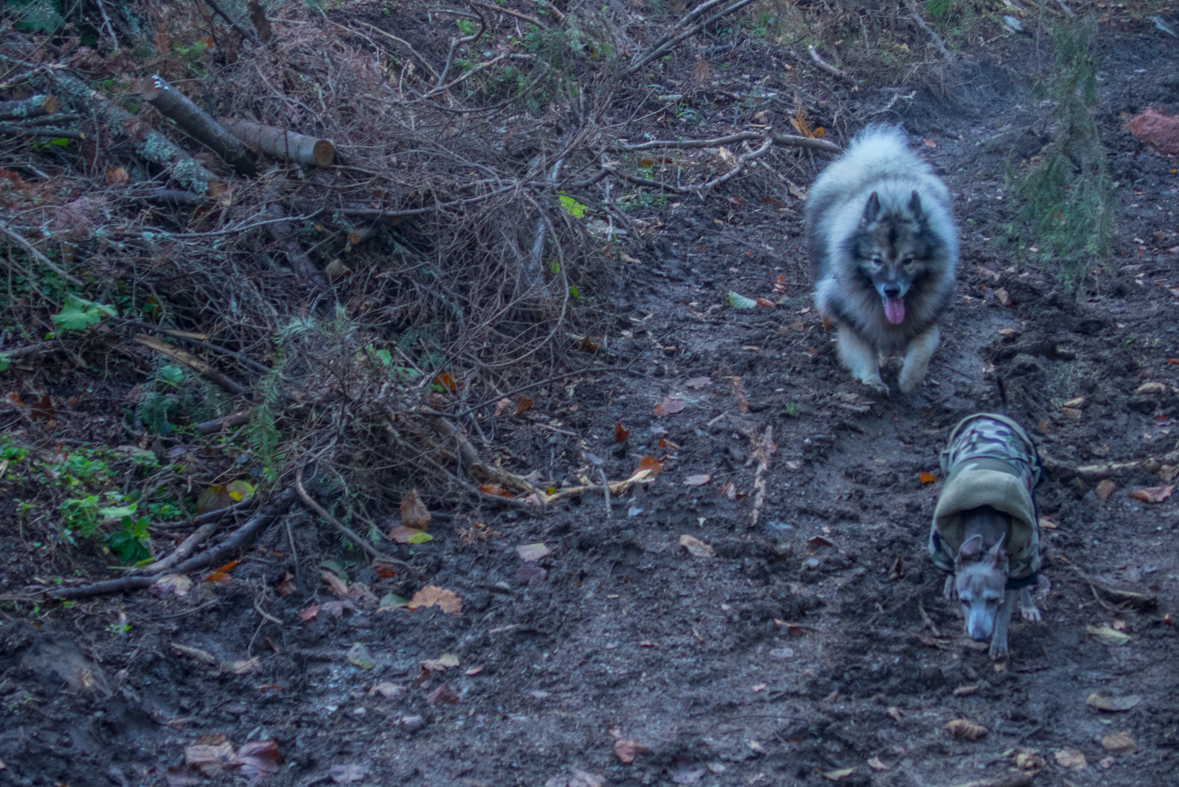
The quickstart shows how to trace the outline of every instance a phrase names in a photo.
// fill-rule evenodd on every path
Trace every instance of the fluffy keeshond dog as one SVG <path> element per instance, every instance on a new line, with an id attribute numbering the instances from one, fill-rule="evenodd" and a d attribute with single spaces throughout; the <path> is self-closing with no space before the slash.
<path id="1" fill-rule="evenodd" d="M 937 321 L 953 302 L 959 243 L 948 190 L 926 162 L 910 151 L 903 132 L 895 126 L 873 125 L 856 136 L 844 154 L 826 168 L 812 186 L 805 210 L 806 236 L 818 312 L 836 324 L 839 358 L 858 380 L 887 396 L 889 390 L 879 374 L 881 356 L 905 355 L 898 385 L 903 393 L 911 393 L 921 385 L 940 337 Z"/>

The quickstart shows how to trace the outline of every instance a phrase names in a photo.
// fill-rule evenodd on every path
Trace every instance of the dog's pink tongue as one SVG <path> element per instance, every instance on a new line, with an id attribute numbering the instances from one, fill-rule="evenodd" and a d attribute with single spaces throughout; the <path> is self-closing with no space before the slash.
<path id="1" fill-rule="evenodd" d="M 884 306 L 886 317 L 891 324 L 898 325 L 903 322 L 905 315 L 905 306 L 902 298 L 896 298 L 886 297 L 884 300 Z"/>

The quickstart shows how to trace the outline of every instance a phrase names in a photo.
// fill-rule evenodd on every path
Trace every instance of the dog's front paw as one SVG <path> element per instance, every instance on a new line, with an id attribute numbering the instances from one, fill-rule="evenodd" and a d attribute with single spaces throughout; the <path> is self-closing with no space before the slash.
<path id="1" fill-rule="evenodd" d="M 1033 600 L 1031 589 L 1026 587 L 1020 591 L 1019 604 L 1021 616 L 1025 621 L 1039 622 L 1042 618 L 1041 612 L 1037 608 Z"/>
<path id="2" fill-rule="evenodd" d="M 1035 606 L 1027 607 L 1023 607 L 1021 604 L 1021 616 L 1025 621 L 1034 622 L 1038 622 L 1042 620 L 1042 616 L 1039 610 Z"/>
<path id="3" fill-rule="evenodd" d="M 886 397 L 890 396 L 888 387 L 878 375 L 874 377 L 866 377 L 859 379 L 863 384 L 871 388 L 876 392 Z"/>
<path id="4" fill-rule="evenodd" d="M 924 374 L 918 378 L 916 375 L 908 376 L 902 374 L 898 382 L 898 386 L 903 394 L 909 395 L 921 388 L 924 381 Z"/>
<path id="5" fill-rule="evenodd" d="M 989 652 L 990 658 L 994 661 L 1005 661 L 1008 656 L 1008 647 L 1005 636 L 1001 642 L 997 639 L 992 640 Z"/>

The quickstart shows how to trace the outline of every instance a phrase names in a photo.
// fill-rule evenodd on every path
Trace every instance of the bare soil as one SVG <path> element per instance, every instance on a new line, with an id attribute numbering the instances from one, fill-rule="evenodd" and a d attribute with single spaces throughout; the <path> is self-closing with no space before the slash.
<path id="1" fill-rule="evenodd" d="M 1094 269 L 1080 298 L 1059 286 L 1052 266 L 1005 243 L 1012 212 L 1005 172 L 1040 150 L 1046 105 L 1032 90 L 1049 58 L 1042 41 L 1011 36 L 948 66 L 940 89 L 907 86 L 886 113 L 891 85 L 850 87 L 816 71 L 802 83 L 781 68 L 739 48 L 712 61 L 715 70 L 786 92 L 803 83 L 829 115 L 812 119 L 839 142 L 869 119 L 901 122 L 952 188 L 963 244 L 958 298 L 923 390 L 909 395 L 877 397 L 838 366 L 832 339 L 811 307 L 801 245 L 801 203 L 786 193 L 762 194 L 755 171 L 706 198 L 662 198 L 632 209 L 638 262 L 617 264 L 617 286 L 602 296 L 614 325 L 601 342 L 615 369 L 538 391 L 527 414 L 499 419 L 495 438 L 507 466 L 567 485 L 592 451 L 611 480 L 629 477 L 645 456 L 663 460 L 663 471 L 607 506 L 598 494 L 568 501 L 537 517 L 502 509 L 460 510 L 431 524 L 432 543 L 399 548 L 420 574 L 416 583 L 380 578 L 352 551 L 330 555 L 350 581 L 408 595 L 426 584 L 455 591 L 463 613 L 365 609 L 303 620 L 299 611 L 334 598 L 314 562 L 300 565 L 295 594 L 275 592 L 298 556 L 321 554 L 320 529 L 302 513 L 268 529 L 225 584 L 200 582 L 182 599 L 136 593 L 0 613 L 0 785 L 162 785 L 200 736 L 276 741 L 283 759 L 270 784 L 304 786 L 331 781 L 332 766 L 357 765 L 367 784 L 457 785 L 628 784 L 955 785 L 1018 775 L 1016 755 L 1035 752 L 1035 785 L 1165 785 L 1179 772 L 1179 640 L 1167 614 L 1179 601 L 1179 502 L 1144 503 L 1128 493 L 1165 482 L 1142 466 L 1107 475 L 1116 487 L 1103 500 L 1079 466 L 1139 460 L 1175 451 L 1179 413 L 1179 275 L 1176 158 L 1159 155 L 1120 127 L 1147 106 L 1179 114 L 1179 42 L 1144 18 L 1101 27 L 1099 121 L 1117 186 L 1119 231 L 1113 270 Z M 1042 624 L 1013 623 L 1010 660 L 997 667 L 966 635 L 925 548 L 939 482 L 923 483 L 958 418 L 999 405 L 994 376 L 1006 380 L 1011 413 L 1035 434 L 1051 472 L 1039 492 L 1050 594 Z M 690 117 L 654 116 L 649 132 L 703 138 L 730 133 L 743 110 L 703 90 Z M 38 561 L 20 535 L 5 527 L 2 593 L 37 582 Z M 803 189 L 828 159 L 792 152 L 776 162 Z M 764 506 L 754 524 L 755 443 L 771 430 Z M 254 670 L 238 675 L 179 653 L 176 644 L 206 651 L 220 663 L 259 659 Z M 1102 712 L 1085 703 L 1097 691 L 1140 700 L 1125 712 Z M 738 310 L 727 304 L 729 291 L 776 300 L 775 309 Z M 956 739 L 945 726 L 959 718 L 987 728 L 980 740 Z M 1129 730 L 1133 751 L 1107 752 L 1102 738 Z M 1124 645 L 1107 645 L 1088 631 L 1105 625 L 1129 636 Z M 346 657 L 356 642 L 365 644 L 376 665 L 362 670 Z M 552 553 L 526 565 L 515 548 L 539 541 Z M 712 546 L 712 557 L 695 557 L 679 541 L 686 534 Z M 614 754 L 617 740 L 646 747 L 629 765 Z M 421 663 L 454 653 L 459 666 L 431 673 Z M 655 407 L 670 396 L 684 402 L 683 412 L 657 417 Z M 477 521 L 496 533 L 485 541 L 459 538 Z M 1082 752 L 1085 769 L 1070 770 L 1059 752 Z M 785 125 L 788 107 L 770 103 L 773 123 Z M 443 683 L 458 701 L 431 703 Z M 216 783 L 246 778 L 230 769 Z"/>

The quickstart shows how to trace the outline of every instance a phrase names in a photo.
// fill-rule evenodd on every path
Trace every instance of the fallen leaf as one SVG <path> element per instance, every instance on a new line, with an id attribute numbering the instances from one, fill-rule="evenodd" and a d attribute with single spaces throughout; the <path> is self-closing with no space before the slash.
<path id="1" fill-rule="evenodd" d="M 547 570 L 537 565 L 525 563 L 520 566 L 516 571 L 514 577 L 517 582 L 531 586 L 535 585 L 547 579 Z"/>
<path id="2" fill-rule="evenodd" d="M 846 777 L 854 773 L 855 768 L 842 768 L 844 769 L 831 770 L 833 771 L 820 772 L 821 778 L 831 781 L 837 781 Z"/>
<path id="3" fill-rule="evenodd" d="M 446 669 L 456 667 L 460 664 L 459 657 L 454 654 L 445 654 L 437 659 L 429 659 L 421 661 L 421 666 L 428 671 L 440 672 Z"/>
<path id="4" fill-rule="evenodd" d="M 679 399 L 669 397 L 660 402 L 654 409 L 654 415 L 658 417 L 663 417 L 672 414 L 676 414 L 681 412 L 685 409 L 685 405 L 683 401 Z"/>
<path id="5" fill-rule="evenodd" d="M 429 706 L 434 707 L 441 703 L 446 704 L 455 705 L 459 703 L 459 696 L 450 688 L 448 684 L 442 684 L 427 696 L 426 701 Z"/>
<path id="6" fill-rule="evenodd" d="M 1087 632 L 1103 645 L 1114 647 L 1125 645 L 1132 637 L 1122 632 L 1118 631 L 1107 625 L 1099 627 L 1086 625 Z"/>
<path id="7" fill-rule="evenodd" d="M 762 297 L 758 297 L 756 300 L 756 304 L 760 307 L 772 309 L 776 308 L 776 304 L 770 299 Z"/>
<path id="8" fill-rule="evenodd" d="M 1102 711 L 1111 712 L 1126 712 L 1135 707 L 1141 700 L 1140 695 L 1130 695 L 1117 697 L 1107 692 L 1094 692 L 1086 699 L 1086 705 Z"/>
<path id="9" fill-rule="evenodd" d="M 956 719 L 946 724 L 944 728 L 952 733 L 955 737 L 973 741 L 977 740 L 987 735 L 987 728 L 980 724 L 964 719 Z"/>
<path id="10" fill-rule="evenodd" d="M 359 610 L 354 603 L 348 598 L 343 600 L 325 602 L 319 607 L 322 611 L 327 613 L 336 618 L 341 618 L 345 610 L 355 612 Z"/>
<path id="11" fill-rule="evenodd" d="M 296 589 L 293 580 L 294 578 L 292 574 L 288 572 L 278 586 L 278 592 L 280 596 L 286 596 L 292 594 Z"/>
<path id="12" fill-rule="evenodd" d="M 242 764 L 241 774 L 249 778 L 252 783 L 256 783 L 269 776 L 279 772 L 280 753 L 276 742 L 272 740 L 260 740 L 244 744 L 237 752 L 237 758 Z"/>
<path id="13" fill-rule="evenodd" d="M 1162 465 L 1156 473 L 1162 481 L 1169 483 L 1179 477 L 1179 466 Z"/>
<path id="14" fill-rule="evenodd" d="M 889 572 L 889 580 L 895 580 L 904 578 L 906 573 L 903 554 L 898 554 L 891 566 Z"/>
<path id="15" fill-rule="evenodd" d="M 1102 745 L 1107 751 L 1118 754 L 1122 754 L 1131 753 L 1137 750 L 1137 743 L 1132 737 L 1129 730 L 1107 735 L 1102 737 Z"/>
<path id="16" fill-rule="evenodd" d="M 522 396 L 519 396 L 516 400 L 517 409 L 515 415 L 518 416 L 522 415 L 534 406 L 534 401 L 530 398 Z"/>
<path id="17" fill-rule="evenodd" d="M 537 543 L 517 546 L 516 549 L 519 556 L 524 562 L 536 562 L 551 554 L 551 551 L 542 543 Z"/>
<path id="18" fill-rule="evenodd" d="M 627 764 L 632 763 L 637 755 L 647 753 L 649 748 L 634 741 L 630 740 L 616 740 L 614 746 L 614 753 L 622 763 Z"/>
<path id="19" fill-rule="evenodd" d="M 420 530 L 426 530 L 431 520 L 431 516 L 417 489 L 412 489 L 403 496 L 400 505 L 401 522 L 403 526 Z"/>
<path id="20" fill-rule="evenodd" d="M 191 579 L 185 575 L 169 574 L 162 577 L 149 587 L 149 592 L 161 599 L 167 598 L 170 596 L 183 597 L 189 592 L 193 584 Z"/>
<path id="21" fill-rule="evenodd" d="M 708 474 L 702 474 L 698 475 L 693 475 L 686 478 L 683 482 L 685 486 L 697 487 L 706 484 L 711 480 L 711 476 Z"/>
<path id="22" fill-rule="evenodd" d="M 1159 152 L 1170 155 L 1179 154 L 1179 117 L 1168 115 L 1152 107 L 1147 107 L 1143 112 L 1135 116 L 1125 123 L 1122 128 L 1137 138 L 1154 146 Z"/>
<path id="23" fill-rule="evenodd" d="M 448 391 L 457 391 L 460 385 L 453 376 L 446 372 L 442 372 L 433 379 L 432 383 Z"/>
<path id="24" fill-rule="evenodd" d="M 1098 498 L 1103 501 L 1107 500 L 1116 490 L 1116 483 L 1109 479 L 1104 479 L 1095 487 L 1095 493 Z"/>
<path id="25" fill-rule="evenodd" d="M 815 549 L 819 547 L 834 547 L 834 543 L 822 536 L 814 536 L 806 542 L 811 549 Z"/>
<path id="26" fill-rule="evenodd" d="M 200 776 L 190 772 L 186 768 L 173 766 L 166 769 L 165 776 L 168 787 L 197 787 L 205 782 Z M 4 770 L 6 766 L 0 760 L 0 770 Z"/>
<path id="27" fill-rule="evenodd" d="M 877 772 L 888 770 L 888 767 L 876 756 L 869 758 L 867 762 L 868 766 L 874 771 L 879 771 Z"/>
<path id="28" fill-rule="evenodd" d="M 732 378 L 734 393 L 737 403 L 738 411 L 742 413 L 747 413 L 749 409 L 748 403 L 742 378 L 737 375 Z"/>
<path id="29" fill-rule="evenodd" d="M 1087 764 L 1084 754 L 1077 749 L 1058 751 L 1055 755 L 1055 759 L 1058 765 L 1066 769 L 1074 771 L 1079 771 L 1085 768 Z"/>
<path id="30" fill-rule="evenodd" d="M 478 486 L 479 491 L 488 494 L 508 498 L 513 498 L 513 494 L 498 484 L 489 483 Z"/>
<path id="31" fill-rule="evenodd" d="M 319 611 L 319 605 L 313 605 L 299 611 L 299 615 L 302 620 L 306 622 L 314 619 L 317 615 Z"/>
<path id="32" fill-rule="evenodd" d="M 719 491 L 721 495 L 725 496 L 730 500 L 736 500 L 738 495 L 736 488 L 730 480 L 724 484 Z"/>
<path id="33" fill-rule="evenodd" d="M 233 745 L 224 739 L 220 743 L 196 744 L 185 748 L 185 766 L 195 768 L 207 777 L 211 778 L 216 776 L 225 768 L 238 766 L 240 764 L 236 758 Z"/>
<path id="34" fill-rule="evenodd" d="M 1039 755 L 1037 750 L 1023 751 L 1025 750 L 1015 750 L 1012 759 L 1013 764 L 1020 770 L 1029 771 L 1038 771 L 1046 766 L 1046 761 Z"/>
<path id="35" fill-rule="evenodd" d="M 367 647 L 362 643 L 357 642 L 351 647 L 346 654 L 349 661 L 360 669 L 367 670 L 373 669 L 376 665 L 376 663 Z"/>
<path id="36" fill-rule="evenodd" d="M 1062 407 L 1062 414 L 1070 420 L 1080 420 L 1082 416 L 1082 412 L 1080 409 L 1067 407 Z"/>
<path id="37" fill-rule="evenodd" d="M 937 476 L 927 472 L 923 472 L 919 474 L 919 480 L 921 484 L 926 484 L 932 483 L 938 481 Z"/>
<path id="38" fill-rule="evenodd" d="M 402 696 L 408 693 L 408 688 L 387 682 L 381 682 L 373 686 L 369 691 L 369 695 L 379 694 L 383 697 L 390 699 Z"/>
<path id="39" fill-rule="evenodd" d="M 1054 530 L 1059 528 L 1058 524 L 1052 521 L 1045 517 L 1039 517 L 1039 526 L 1041 529 L 1045 529 Z"/>
<path id="40" fill-rule="evenodd" d="M 937 143 L 933 140 L 926 137 L 923 141 L 926 146 L 932 148 L 937 148 Z"/>
<path id="41" fill-rule="evenodd" d="M 425 607 L 438 606 L 444 613 L 461 616 L 462 604 L 461 598 L 453 591 L 436 586 L 426 586 L 417 592 L 406 607 L 412 611 Z"/>
<path id="42" fill-rule="evenodd" d="M 954 696 L 967 696 L 976 694 L 978 690 L 978 684 L 974 684 L 972 685 L 963 685 L 956 688 L 953 692 Z"/>
<path id="43" fill-rule="evenodd" d="M 709 545 L 690 535 L 686 534 L 680 536 L 679 543 L 687 549 L 693 556 L 701 558 L 711 558 L 714 553 L 713 548 Z"/>
<path id="44" fill-rule="evenodd" d="M 630 433 L 629 430 L 625 429 L 621 423 L 616 423 L 614 434 L 616 443 L 623 443 L 627 441 Z"/>
<path id="45" fill-rule="evenodd" d="M 1170 497 L 1175 487 L 1173 486 L 1159 486 L 1155 487 L 1144 488 L 1131 493 L 1129 497 L 1150 503 L 1162 503 Z"/>
<path id="46" fill-rule="evenodd" d="M 902 722 L 903 717 L 907 714 L 897 707 L 894 706 L 887 709 L 887 714 L 895 720 L 898 724 Z"/>
<path id="47" fill-rule="evenodd" d="M 1010 296 L 1006 289 L 1002 288 L 999 288 L 994 291 L 995 298 L 1005 307 L 1010 305 Z"/>
<path id="48" fill-rule="evenodd" d="M 362 781 L 367 774 L 367 767 L 357 764 L 338 764 L 331 767 L 329 771 L 329 776 L 334 783 L 351 783 Z"/>
<path id="49" fill-rule="evenodd" d="M 647 470 L 654 474 L 662 471 L 663 467 L 662 463 L 651 457 L 642 457 L 637 470 Z"/>
<path id="50" fill-rule="evenodd" d="M 242 660 L 222 663 L 219 669 L 222 674 L 242 675 L 251 673 L 261 668 L 261 662 L 259 658 L 255 657 L 248 660 Z"/>
<path id="51" fill-rule="evenodd" d="M 468 676 L 476 676 L 482 673 L 484 668 L 481 666 L 476 666 L 466 670 L 464 674 Z"/>
<path id="52" fill-rule="evenodd" d="M 685 387 L 691 389 L 701 389 L 712 384 L 712 378 L 705 376 L 698 377 L 695 377 L 690 379 L 685 382 Z"/>
<path id="53" fill-rule="evenodd" d="M 689 763 L 679 762 L 669 767 L 667 772 L 671 781 L 676 784 L 694 784 L 702 779 L 707 772 L 703 769 L 694 769 Z"/>
<path id="54" fill-rule="evenodd" d="M 338 596 L 347 597 L 348 593 L 347 585 L 332 571 L 325 571 L 322 575 L 323 580 L 327 583 L 332 592 Z"/>
<path id="55" fill-rule="evenodd" d="M 511 405 L 511 401 L 507 398 L 502 398 L 496 402 L 496 408 L 494 412 L 495 417 L 501 416 L 507 409 Z"/>
<path id="56" fill-rule="evenodd" d="M 728 301 L 729 305 L 736 309 L 753 309 L 757 307 L 757 301 L 732 291 L 728 293 Z"/>

